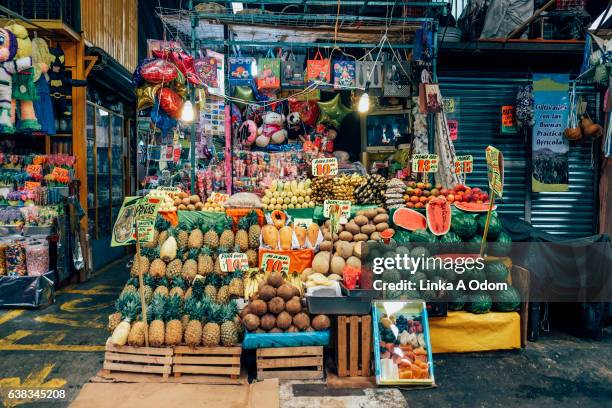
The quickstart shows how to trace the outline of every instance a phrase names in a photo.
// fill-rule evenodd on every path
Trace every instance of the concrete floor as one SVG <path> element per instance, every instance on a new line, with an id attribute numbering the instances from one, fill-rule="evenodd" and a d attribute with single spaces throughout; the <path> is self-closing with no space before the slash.
<path id="1" fill-rule="evenodd" d="M 560 333 L 544 336 L 536 343 L 529 343 L 527 349 L 508 352 L 474 353 L 459 355 L 434 355 L 437 389 L 409 390 L 393 388 L 361 390 L 327 390 L 322 384 L 304 389 L 294 382 L 281 384 L 281 407 L 341 407 L 351 408 L 386 407 L 539 407 L 595 407 L 612 406 L 612 332 L 608 329 L 600 342 L 579 339 Z M 108 336 L 105 329 L 108 314 L 127 277 L 127 272 L 122 263 L 99 273 L 88 283 L 67 287 L 58 292 L 55 304 L 42 310 L 0 310 L 0 388 L 21 387 L 47 387 L 65 390 L 67 395 L 64 401 L 20 404 L 20 407 L 66 407 L 81 388 L 102 366 L 104 342 Z"/>

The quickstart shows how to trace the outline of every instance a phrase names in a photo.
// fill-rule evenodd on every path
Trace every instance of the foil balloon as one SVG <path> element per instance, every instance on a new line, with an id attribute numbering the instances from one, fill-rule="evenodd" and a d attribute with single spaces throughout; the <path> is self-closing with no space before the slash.
<path id="1" fill-rule="evenodd" d="M 173 90 L 169 88 L 162 88 L 158 94 L 159 103 L 161 108 L 171 117 L 175 119 L 179 118 L 181 114 L 181 109 L 183 105 L 183 99 Z"/>
<path id="2" fill-rule="evenodd" d="M 153 106 L 155 101 L 155 97 L 161 87 L 161 83 L 157 85 L 146 85 L 136 89 L 137 101 L 137 109 L 138 111 L 149 108 L 149 107 Z"/>
<path id="3" fill-rule="evenodd" d="M 139 63 L 134 71 L 133 75 L 132 80 L 135 86 L 139 87 L 145 83 L 145 81 L 141 74 L 141 68 L 146 64 L 147 64 L 154 60 L 150 58 L 146 58 L 148 59 L 145 59 Z"/>
<path id="4" fill-rule="evenodd" d="M 174 89 L 177 94 L 182 98 L 185 99 L 187 94 L 187 90 L 188 90 L 184 83 L 184 82 L 175 81 L 174 85 Z"/>
<path id="5" fill-rule="evenodd" d="M 161 130 L 162 138 L 165 138 L 170 129 L 177 125 L 177 121 L 169 116 L 163 109 L 160 109 L 160 103 L 156 102 L 151 112 L 151 119 L 154 125 Z"/>
<path id="6" fill-rule="evenodd" d="M 348 108 L 341 103 L 340 94 L 336 94 L 334 98 L 329 101 L 317 103 L 320 110 L 320 114 L 317 123 L 330 124 L 336 128 L 340 128 L 341 123 L 348 114 L 352 112 L 352 110 Z"/>
<path id="7" fill-rule="evenodd" d="M 289 101 L 289 108 L 290 112 L 297 112 L 300 114 L 300 118 L 304 124 L 313 127 L 316 125 L 319 114 L 319 107 L 317 101 L 313 100 L 307 101 L 298 101 L 293 99 Z"/>
<path id="8" fill-rule="evenodd" d="M 165 49 L 151 51 L 155 57 L 168 60 L 174 63 L 185 77 L 190 84 L 197 85 L 201 85 L 201 81 L 195 70 L 194 63 L 194 57 L 190 55 L 182 50 L 174 50 Z"/>
<path id="9" fill-rule="evenodd" d="M 255 98 L 253 88 L 249 86 L 235 86 L 234 93 L 233 97 L 242 100 L 234 102 L 240 109 L 244 109 L 248 104 L 240 101 L 254 102 Z"/>
<path id="10" fill-rule="evenodd" d="M 140 74 L 145 81 L 154 84 L 165 82 L 165 83 L 170 82 L 176 79 L 178 72 L 177 67 L 170 62 L 162 59 L 156 59 L 142 65 L 140 70 Z"/>

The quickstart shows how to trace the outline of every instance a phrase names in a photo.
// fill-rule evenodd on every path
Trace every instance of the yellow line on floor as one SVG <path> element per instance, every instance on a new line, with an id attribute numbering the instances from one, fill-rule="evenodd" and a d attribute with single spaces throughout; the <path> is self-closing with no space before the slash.
<path id="1" fill-rule="evenodd" d="M 58 317 L 54 315 L 48 314 L 50 315 L 39 316 L 34 319 L 35 321 L 39 322 L 77 327 L 98 328 L 96 329 L 104 328 L 104 325 L 91 320 L 85 321 L 80 321 Z"/>
<path id="2" fill-rule="evenodd" d="M 6 312 L 1 315 L 0 316 L 0 324 L 3 324 L 19 316 L 24 313 L 25 310 L 21 309 L 23 310 L 11 310 Z"/>
<path id="3" fill-rule="evenodd" d="M 104 345 L 68 345 L 46 344 L 0 344 L 0 351 L 58 351 L 81 352 L 98 352 L 106 350 Z"/>

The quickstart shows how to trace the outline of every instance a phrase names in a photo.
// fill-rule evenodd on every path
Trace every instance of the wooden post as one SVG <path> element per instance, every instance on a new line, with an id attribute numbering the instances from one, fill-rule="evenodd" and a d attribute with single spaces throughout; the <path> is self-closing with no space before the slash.
<path id="1" fill-rule="evenodd" d="M 480 257 L 483 257 L 485 249 L 486 249 L 486 241 L 492 213 L 493 208 L 496 194 L 492 189 L 490 192 L 490 200 L 485 226 L 483 235 L 480 250 Z"/>
<path id="2" fill-rule="evenodd" d="M 77 179 L 80 180 L 79 197 L 80 204 L 84 211 L 86 216 L 82 220 L 80 224 L 83 231 L 87 231 L 88 206 L 87 203 L 88 185 L 87 168 L 87 150 L 86 127 L 86 87 L 75 87 L 72 87 L 72 137 L 73 155 L 77 157 L 76 170 Z M 76 43 L 76 51 L 75 68 L 72 72 L 72 78 L 82 80 L 86 79 L 85 74 L 85 45 L 83 37 Z"/>
<path id="3" fill-rule="evenodd" d="M 139 286 L 139 291 L 141 303 L 141 311 L 142 319 L 145 325 L 145 346 L 149 347 L 148 331 L 147 318 L 147 307 L 144 292 L 144 284 L 143 275 L 140 268 L 140 258 L 141 254 L 140 247 L 140 243 L 138 225 L 138 221 L 135 220 L 136 247 L 137 252 L 136 263 L 138 272 Z"/>

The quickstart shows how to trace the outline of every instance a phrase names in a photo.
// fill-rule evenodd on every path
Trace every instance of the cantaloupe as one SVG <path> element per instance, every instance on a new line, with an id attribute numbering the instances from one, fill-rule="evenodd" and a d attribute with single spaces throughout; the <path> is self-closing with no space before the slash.
<path id="1" fill-rule="evenodd" d="M 288 250 L 291 249 L 293 232 L 292 228 L 288 227 L 289 226 L 285 226 L 280 229 L 279 233 L 280 241 L 280 248 L 284 250 Z"/>

